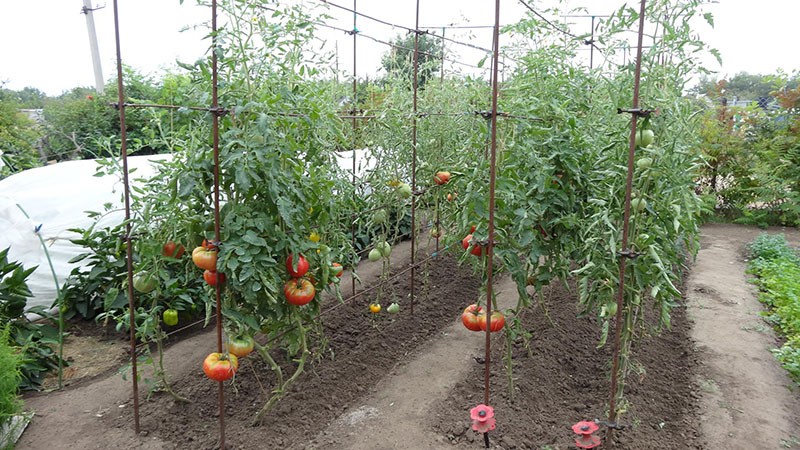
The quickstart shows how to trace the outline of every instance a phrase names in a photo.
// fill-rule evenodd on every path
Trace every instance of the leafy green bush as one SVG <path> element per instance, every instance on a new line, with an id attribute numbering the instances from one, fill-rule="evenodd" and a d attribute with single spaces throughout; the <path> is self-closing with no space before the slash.
<path id="1" fill-rule="evenodd" d="M 5 324 L 0 327 L 0 428 L 5 425 L 10 418 L 20 411 L 21 405 L 17 395 L 18 386 L 21 378 L 20 369 L 20 358 L 16 351 L 9 344 L 10 325 Z M 0 436 L 0 442 L 3 442 L 3 436 Z"/>
<path id="2" fill-rule="evenodd" d="M 21 376 L 19 388 L 23 390 L 39 390 L 46 374 L 58 366 L 58 356 L 52 347 L 58 343 L 58 331 L 51 323 L 52 317 L 43 306 L 26 309 L 27 299 L 32 295 L 25 281 L 35 268 L 24 269 L 19 263 L 8 261 L 8 248 L 0 252 L 0 323 L 9 324 L 9 334 L 4 342 L 11 345 L 20 356 L 20 366 Z M 32 322 L 25 317 L 29 313 L 37 314 L 45 318 L 47 322 Z"/>
<path id="3" fill-rule="evenodd" d="M 796 382 L 800 382 L 800 259 L 794 249 L 789 246 L 783 235 L 772 235 L 762 234 L 748 246 L 754 259 L 751 263 L 750 270 L 758 276 L 756 284 L 762 289 L 758 299 L 770 308 L 764 313 L 768 321 L 773 324 L 780 333 L 787 338 L 787 342 L 779 349 L 772 350 L 776 357 Z"/>

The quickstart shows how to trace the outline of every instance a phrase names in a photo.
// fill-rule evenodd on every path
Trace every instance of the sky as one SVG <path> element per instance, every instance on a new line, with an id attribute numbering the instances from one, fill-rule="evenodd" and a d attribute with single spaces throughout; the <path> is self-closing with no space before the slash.
<path id="1" fill-rule="evenodd" d="M 81 12 L 84 0 L 1 0 L 3 11 L 0 41 L 4 43 L 2 62 L 0 66 L 0 84 L 12 90 L 32 86 L 50 95 L 57 95 L 76 86 L 94 86 L 94 78 L 85 16 Z M 710 56 L 706 64 L 723 78 L 741 72 L 768 74 L 780 69 L 789 72 L 800 70 L 800 61 L 792 47 L 797 19 L 800 15 L 800 0 L 714 0 L 701 8 L 715 15 L 715 28 L 698 23 L 697 31 L 701 39 L 721 51 L 723 61 L 721 68 Z M 209 8 L 196 5 L 196 0 L 187 0 L 181 5 L 179 0 L 119 0 L 122 61 L 144 73 L 154 74 L 174 66 L 175 59 L 190 63 L 205 55 L 208 45 L 205 29 L 193 27 L 209 20 Z M 435 27 L 454 24 L 491 25 L 494 20 L 494 0 L 420 0 L 420 27 Z M 116 72 L 112 1 L 95 0 L 94 7 L 103 7 L 94 12 L 104 78 L 108 81 Z M 414 28 L 416 0 L 357 0 L 358 10 L 366 14 L 409 27 Z M 358 38 L 358 77 L 374 76 L 387 47 L 364 38 Z M 330 52 L 338 47 L 339 68 L 352 70 L 352 37 L 333 30 L 320 30 Z M 582 7 L 587 15 L 605 15 L 619 8 L 626 0 L 567 0 L 565 9 Z M 447 36 L 487 48 L 491 48 L 491 31 L 487 29 L 447 30 Z M 357 26 L 361 33 L 387 41 L 406 31 L 359 18 Z M 518 0 L 501 0 L 501 25 L 514 22 L 527 11 Z M 550 12 L 549 17 L 577 35 L 590 31 L 590 20 L 586 18 L 566 18 Z M 459 61 L 474 65 L 483 57 L 482 52 L 448 43 L 448 48 Z M 352 14 L 332 7 L 330 24 L 348 29 L 352 27 Z M 526 0 L 539 11 L 553 5 L 555 0 Z M 353 0 L 330 0 L 337 4 L 352 8 Z M 317 6 L 322 0 L 299 0 Z M 638 1 L 628 0 L 629 4 L 638 8 Z M 448 71 L 462 66 L 452 65 Z"/>

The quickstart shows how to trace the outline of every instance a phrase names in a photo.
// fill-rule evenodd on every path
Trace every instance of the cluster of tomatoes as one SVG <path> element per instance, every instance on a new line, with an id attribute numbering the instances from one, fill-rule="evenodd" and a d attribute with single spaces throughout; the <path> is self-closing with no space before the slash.
<path id="1" fill-rule="evenodd" d="M 227 345 L 227 353 L 219 353 L 215 352 L 208 355 L 203 362 L 203 370 L 207 377 L 215 381 L 225 381 L 233 377 L 239 366 L 239 359 L 247 356 L 253 351 L 255 344 L 254 340 L 251 336 L 243 335 L 228 339 Z"/>
<path id="2" fill-rule="evenodd" d="M 310 303 L 316 295 L 316 290 L 313 283 L 308 279 L 304 277 L 309 270 L 310 266 L 308 262 L 304 256 L 299 255 L 295 264 L 294 255 L 290 254 L 286 261 L 286 268 L 291 278 L 284 286 L 284 294 L 288 302 L 293 305 L 301 306 Z"/>
<path id="3" fill-rule="evenodd" d="M 205 239 L 202 244 L 194 249 L 192 253 L 192 260 L 197 267 L 204 270 L 203 277 L 206 282 L 212 286 L 222 285 L 225 281 L 225 275 L 217 271 L 218 243 L 206 241 Z"/>
<path id="4" fill-rule="evenodd" d="M 505 317 L 503 313 L 497 310 L 493 310 L 489 319 L 483 307 L 476 304 L 472 304 L 465 308 L 461 316 L 463 325 L 470 331 L 486 331 L 488 325 L 490 332 L 495 332 L 501 330 L 505 324 Z"/>

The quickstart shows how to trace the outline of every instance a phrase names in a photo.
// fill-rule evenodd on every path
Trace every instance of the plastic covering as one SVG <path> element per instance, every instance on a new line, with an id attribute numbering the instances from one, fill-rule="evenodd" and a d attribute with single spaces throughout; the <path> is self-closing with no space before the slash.
<path id="1" fill-rule="evenodd" d="M 113 212 L 103 217 L 103 225 L 112 226 L 124 220 L 123 185 L 120 177 L 115 175 L 95 176 L 98 164 L 94 159 L 64 162 L 21 172 L 0 181 L 0 250 L 9 247 L 9 260 L 21 262 L 25 268 L 39 266 L 27 280 L 34 297 L 28 300 L 28 307 L 40 305 L 52 306 L 57 296 L 56 283 L 50 269 L 46 254 L 37 235 L 37 227 L 47 247 L 59 286 L 63 286 L 68 275 L 76 265 L 69 263 L 70 259 L 88 250 L 69 241 L 80 235 L 67 230 L 74 228 L 88 228 L 93 222 L 85 212 L 90 211 L 102 212 L 106 203 L 111 203 Z M 156 173 L 156 168 L 150 161 L 170 159 L 171 154 L 129 157 L 130 180 L 135 184 L 137 178 L 150 177 Z M 31 218 L 26 218 L 23 209 Z"/>

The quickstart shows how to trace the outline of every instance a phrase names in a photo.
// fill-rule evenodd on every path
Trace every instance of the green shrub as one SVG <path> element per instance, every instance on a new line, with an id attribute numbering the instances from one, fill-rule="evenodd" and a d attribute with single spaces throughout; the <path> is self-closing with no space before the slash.
<path id="1" fill-rule="evenodd" d="M 794 380 L 800 384 L 800 259 L 786 241 L 784 235 L 772 235 L 762 234 L 748 246 L 752 259 L 750 267 L 750 271 L 758 276 L 756 283 L 760 288 L 759 300 L 770 308 L 764 314 L 768 320 L 788 341 L 780 348 L 772 351 Z"/>
<path id="2" fill-rule="evenodd" d="M 6 324 L 0 327 L 0 428 L 8 422 L 10 418 L 19 412 L 21 408 L 21 403 L 17 395 L 18 390 L 18 386 L 21 380 L 20 367 L 21 360 L 19 355 L 9 344 L 10 325 Z M 0 435 L 0 442 L 3 442 L 3 437 Z"/>
<path id="3" fill-rule="evenodd" d="M 58 331 L 52 324 L 53 316 L 42 306 L 26 308 L 27 298 L 31 296 L 26 280 L 35 268 L 24 269 L 18 262 L 8 261 L 8 249 L 0 251 L 0 323 L 8 324 L 9 332 L 1 344 L 9 345 L 19 354 L 21 378 L 18 387 L 23 390 L 39 390 L 46 374 L 58 366 L 58 356 L 53 349 L 58 342 Z M 25 315 L 29 313 L 36 313 L 51 322 L 31 322 Z"/>

